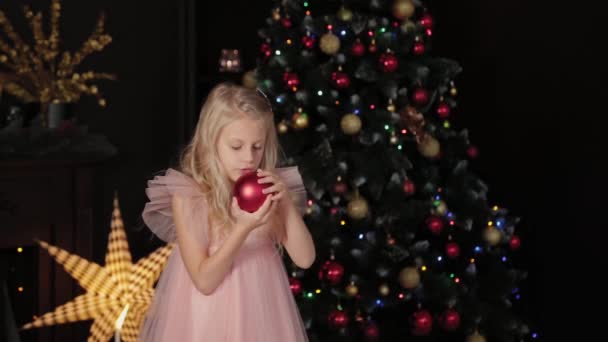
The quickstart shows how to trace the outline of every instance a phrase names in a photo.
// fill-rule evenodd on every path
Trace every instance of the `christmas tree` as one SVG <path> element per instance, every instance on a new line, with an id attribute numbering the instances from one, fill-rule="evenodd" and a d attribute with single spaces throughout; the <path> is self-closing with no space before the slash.
<path id="1" fill-rule="evenodd" d="M 244 75 L 244 84 L 258 87 L 273 104 L 279 136 L 289 164 L 299 165 L 309 194 L 306 222 L 315 240 L 317 260 L 309 270 L 298 269 L 285 257 L 292 289 L 312 341 L 398 340 L 425 341 L 527 341 L 537 337 L 517 312 L 518 288 L 526 274 L 517 253 L 521 243 L 518 233 L 518 218 L 509 213 L 507 209 L 493 205 L 487 197 L 488 188 L 469 167 L 470 160 L 477 157 L 477 148 L 470 142 L 466 129 L 456 129 L 450 122 L 457 109 L 457 91 L 455 79 L 462 69 L 456 61 L 431 55 L 433 18 L 421 0 L 383 0 L 321 1 L 283 0 L 275 3 L 265 26 L 260 29 L 260 55 L 256 69 Z"/>

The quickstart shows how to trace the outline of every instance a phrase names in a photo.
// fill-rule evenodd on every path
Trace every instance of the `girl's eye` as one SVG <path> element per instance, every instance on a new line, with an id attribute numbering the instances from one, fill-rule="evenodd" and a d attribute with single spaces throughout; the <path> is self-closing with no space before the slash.
<path id="1" fill-rule="evenodd" d="M 263 148 L 260 146 L 254 146 L 254 149 L 256 150 L 260 150 Z"/>
<path id="2" fill-rule="evenodd" d="M 232 146 L 231 148 L 234 150 L 239 150 L 241 147 L 240 146 L 236 147 Z"/>

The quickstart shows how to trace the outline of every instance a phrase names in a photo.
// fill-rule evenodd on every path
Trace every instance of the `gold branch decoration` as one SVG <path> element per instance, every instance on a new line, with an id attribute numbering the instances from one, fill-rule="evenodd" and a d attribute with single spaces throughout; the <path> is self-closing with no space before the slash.
<path id="1" fill-rule="evenodd" d="M 112 41 L 112 37 L 104 32 L 105 14 L 101 12 L 93 31 L 78 50 L 74 52 L 66 51 L 61 51 L 61 41 L 59 25 L 61 14 L 61 0 L 51 0 L 49 25 L 51 31 L 47 34 L 44 29 L 42 13 L 33 11 L 29 6 L 24 6 L 24 15 L 27 20 L 32 33 L 34 44 L 28 45 L 16 31 L 4 12 L 0 9 L 0 66 L 3 66 L 16 76 L 14 80 L 5 83 L 3 87 L 5 92 L 10 94 L 25 102 L 39 102 L 44 105 L 53 102 L 62 102 L 67 103 L 76 102 L 84 95 L 94 96 L 101 107 L 106 106 L 106 101 L 95 82 L 101 80 L 116 80 L 115 75 L 90 71 L 77 73 L 76 68 L 82 63 L 85 58 L 93 53 L 102 51 Z"/>

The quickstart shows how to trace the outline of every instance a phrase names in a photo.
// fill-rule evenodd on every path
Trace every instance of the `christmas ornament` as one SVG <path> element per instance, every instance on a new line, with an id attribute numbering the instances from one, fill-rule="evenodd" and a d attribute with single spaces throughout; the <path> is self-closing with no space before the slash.
<path id="1" fill-rule="evenodd" d="M 437 158 L 440 153 L 440 145 L 438 141 L 433 137 L 429 135 L 425 135 L 421 142 L 418 145 L 418 151 L 424 156 L 428 158 Z"/>
<path id="2" fill-rule="evenodd" d="M 446 103 L 444 102 L 440 102 L 437 108 L 437 112 L 438 116 L 442 119 L 446 119 L 449 117 L 451 110 L 450 106 Z"/>
<path id="3" fill-rule="evenodd" d="M 453 331 L 459 328 L 461 320 L 460 318 L 460 314 L 455 310 L 451 308 L 442 313 L 439 320 L 440 324 L 440 325 L 444 330 L 449 331 Z"/>
<path id="4" fill-rule="evenodd" d="M 415 11 L 415 6 L 412 2 L 412 0 L 395 0 L 392 7 L 392 13 L 394 17 L 401 20 L 406 19 L 412 17 Z"/>
<path id="5" fill-rule="evenodd" d="M 486 338 L 482 335 L 478 333 L 480 332 L 475 331 L 474 333 L 466 337 L 465 342 L 486 342 Z"/>
<path id="6" fill-rule="evenodd" d="M 425 44 L 423 42 L 417 41 L 414 44 L 412 51 L 414 55 L 415 55 L 419 56 L 424 54 L 426 50 Z"/>
<path id="7" fill-rule="evenodd" d="M 393 72 L 398 69 L 399 63 L 398 59 L 397 58 L 392 52 L 388 51 L 387 51 L 380 56 L 379 60 L 380 68 L 383 72 L 387 73 L 389 72 Z"/>
<path id="8" fill-rule="evenodd" d="M 392 99 L 389 99 L 389 102 L 387 106 L 387 111 L 392 112 L 390 113 L 395 113 L 396 111 L 396 106 L 394 104 Z"/>
<path id="9" fill-rule="evenodd" d="M 410 33 L 415 31 L 416 29 L 416 25 L 413 21 L 409 20 L 405 19 L 401 25 L 401 28 L 402 32 L 406 33 Z"/>
<path id="10" fill-rule="evenodd" d="M 306 49 L 310 49 L 314 48 L 316 41 L 315 37 L 310 35 L 309 32 L 306 36 L 302 37 L 302 44 Z"/>
<path id="11" fill-rule="evenodd" d="M 270 182 L 262 184 L 258 183 L 259 178 L 256 171 L 250 171 L 240 176 L 236 181 L 233 187 L 232 194 L 237 200 L 239 207 L 243 210 L 252 213 L 258 210 L 262 205 L 269 194 L 264 194 L 262 190 L 271 186 Z"/>
<path id="12" fill-rule="evenodd" d="M 376 323 L 370 320 L 371 321 L 368 321 L 364 329 L 364 333 L 367 339 L 377 339 L 379 336 L 379 329 Z"/>
<path id="13" fill-rule="evenodd" d="M 367 201 L 361 196 L 357 196 L 347 204 L 347 212 L 350 217 L 356 220 L 364 219 L 368 214 L 368 210 L 369 210 Z"/>
<path id="14" fill-rule="evenodd" d="M 290 288 L 294 296 L 295 296 L 299 295 L 302 291 L 302 285 L 300 280 L 294 277 L 290 277 L 289 280 Z"/>
<path id="15" fill-rule="evenodd" d="M 285 72 L 283 75 L 283 80 L 287 88 L 294 91 L 297 90 L 298 86 L 299 86 L 300 82 L 299 78 L 297 74 L 292 72 Z"/>
<path id="16" fill-rule="evenodd" d="M 275 21 L 279 21 L 281 18 L 280 12 L 280 8 L 274 8 L 272 11 L 272 19 Z"/>
<path id="17" fill-rule="evenodd" d="M 332 285 L 337 285 L 341 281 L 344 274 L 344 269 L 342 265 L 337 262 L 332 260 L 327 260 L 321 267 L 318 274 L 320 280 L 324 281 L 328 281 Z"/>
<path id="18" fill-rule="evenodd" d="M 138 340 L 140 326 L 154 295 L 154 286 L 173 248 L 172 244 L 161 247 L 133 265 L 116 194 L 115 196 L 106 258 L 106 263 L 104 267 L 42 241 L 38 241 L 41 247 L 47 250 L 52 257 L 86 290 L 85 294 L 80 295 L 69 302 L 58 307 L 52 312 L 46 313 L 21 328 L 25 330 L 45 326 L 89 320 L 94 320 L 90 329 L 89 342 L 106 342 L 110 340 L 115 330 L 115 324 L 122 312 L 127 311 L 120 331 L 123 342 L 134 342 Z"/>
<path id="19" fill-rule="evenodd" d="M 346 294 L 351 297 L 355 297 L 358 293 L 358 288 L 352 281 L 346 288 Z"/>
<path id="20" fill-rule="evenodd" d="M 265 58 L 269 58 L 272 54 L 272 51 L 269 43 L 265 42 L 266 43 L 262 43 L 260 47 L 260 51 Z"/>
<path id="21" fill-rule="evenodd" d="M 512 250 L 516 250 L 520 248 L 521 246 L 521 241 L 518 235 L 512 235 L 509 241 L 509 245 Z"/>
<path id="22" fill-rule="evenodd" d="M 292 27 L 292 23 L 291 19 L 287 16 L 281 19 L 281 23 L 283 27 L 288 29 Z"/>
<path id="23" fill-rule="evenodd" d="M 399 111 L 399 116 L 402 123 L 416 138 L 416 142 L 420 143 L 426 137 L 425 124 L 426 126 L 425 120 L 423 115 L 416 110 L 416 108 L 408 105 Z"/>
<path id="24" fill-rule="evenodd" d="M 412 314 L 411 319 L 411 329 L 413 335 L 420 336 L 427 335 L 431 332 L 432 328 L 432 324 L 433 320 L 431 314 L 426 310 L 420 310 Z"/>
<path id="25" fill-rule="evenodd" d="M 339 329 L 343 328 L 347 326 L 349 322 L 349 319 L 346 313 L 342 311 L 335 309 L 328 315 L 328 322 L 330 326 L 334 328 Z"/>
<path id="26" fill-rule="evenodd" d="M 357 40 L 355 41 L 351 47 L 351 54 L 358 57 L 363 56 L 365 52 L 365 46 L 357 37 Z"/>
<path id="27" fill-rule="evenodd" d="M 381 284 L 383 285 L 380 285 L 379 290 L 380 295 L 384 296 L 388 296 L 390 292 L 390 289 L 388 285 L 385 284 Z"/>
<path id="28" fill-rule="evenodd" d="M 467 155 L 472 159 L 476 158 L 478 156 L 479 152 L 477 148 L 478 147 L 473 146 L 469 146 L 467 149 Z"/>
<path id="29" fill-rule="evenodd" d="M 399 277 L 399 281 L 402 287 L 409 289 L 413 289 L 419 286 L 420 282 L 420 274 L 418 270 L 414 267 L 406 267 L 401 270 Z"/>
<path id="30" fill-rule="evenodd" d="M 450 95 L 454 97 L 457 96 L 458 92 L 457 88 L 456 87 L 452 87 L 450 90 Z"/>
<path id="31" fill-rule="evenodd" d="M 345 22 L 353 20 L 352 19 L 353 15 L 352 11 L 344 7 L 341 7 L 337 14 L 337 16 L 341 21 L 345 21 Z"/>
<path id="32" fill-rule="evenodd" d="M 342 182 L 343 181 L 339 181 L 334 185 L 333 190 L 336 194 L 344 194 L 348 189 L 346 183 Z"/>
<path id="33" fill-rule="evenodd" d="M 288 131 L 288 127 L 286 123 L 282 121 L 278 123 L 277 128 L 277 129 L 280 134 L 284 134 Z"/>
<path id="34" fill-rule="evenodd" d="M 348 135 L 352 135 L 357 134 L 361 130 L 362 124 L 361 120 L 360 120 L 359 116 L 351 113 L 351 114 L 344 115 L 341 120 L 341 128 L 344 133 Z"/>
<path id="35" fill-rule="evenodd" d="M 295 129 L 300 130 L 307 128 L 309 125 L 309 119 L 307 113 L 303 112 L 301 108 L 299 108 L 298 112 L 294 113 L 292 117 L 292 122 Z"/>
<path id="36" fill-rule="evenodd" d="M 331 76 L 332 84 L 338 89 L 344 89 L 349 87 L 350 85 L 350 80 L 349 75 L 340 70 L 338 71 L 332 72 Z"/>
<path id="37" fill-rule="evenodd" d="M 375 39 L 372 39 L 368 48 L 368 51 L 371 53 L 375 53 L 377 51 L 377 47 L 376 44 Z"/>
<path id="38" fill-rule="evenodd" d="M 340 47 L 340 41 L 338 37 L 332 33 L 328 32 L 321 37 L 320 42 L 320 44 L 321 52 L 322 50 L 325 54 L 332 55 L 336 54 L 339 51 Z"/>
<path id="39" fill-rule="evenodd" d="M 415 184 L 413 181 L 409 180 L 405 180 L 403 187 L 403 189 L 406 195 L 411 195 L 415 193 Z"/>
<path id="40" fill-rule="evenodd" d="M 433 213 L 440 216 L 444 216 L 447 212 L 447 204 L 442 200 L 440 200 L 438 204 L 437 203 L 434 209 L 433 208 Z"/>
<path id="41" fill-rule="evenodd" d="M 447 256 L 452 259 L 457 258 L 460 254 L 460 248 L 458 244 L 454 242 L 448 242 L 446 245 L 445 249 L 446 253 Z"/>
<path id="42" fill-rule="evenodd" d="M 423 88 L 416 88 L 413 93 L 412 98 L 412 100 L 416 106 L 423 106 L 427 104 L 429 100 L 429 95 L 427 90 Z"/>
<path id="43" fill-rule="evenodd" d="M 444 225 L 443 220 L 439 217 L 432 215 L 434 216 L 429 216 L 426 221 L 426 222 L 428 228 L 432 233 L 437 235 L 440 234 L 443 229 Z"/>
<path id="44" fill-rule="evenodd" d="M 250 89 L 256 89 L 258 84 L 255 73 L 255 70 L 251 70 L 244 73 L 244 74 L 242 78 L 242 85 Z"/>
<path id="45" fill-rule="evenodd" d="M 427 29 L 431 29 L 433 25 L 433 19 L 430 14 L 426 13 L 421 17 L 420 21 L 420 25 L 424 28 Z"/>
<path id="46" fill-rule="evenodd" d="M 501 240 L 502 239 L 502 235 L 501 231 L 493 227 L 488 227 L 484 229 L 483 236 L 484 239 L 489 245 L 494 246 L 498 244 Z"/>

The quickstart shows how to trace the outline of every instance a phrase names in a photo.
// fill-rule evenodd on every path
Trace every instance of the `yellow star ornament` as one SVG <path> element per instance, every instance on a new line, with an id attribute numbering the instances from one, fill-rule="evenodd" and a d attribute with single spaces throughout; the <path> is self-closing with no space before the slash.
<path id="1" fill-rule="evenodd" d="M 148 308 L 152 301 L 154 293 L 153 287 L 166 263 L 174 244 L 163 246 L 133 265 L 117 199 L 115 195 L 107 252 L 104 267 L 42 241 L 37 241 L 87 292 L 58 307 L 52 312 L 47 313 L 22 327 L 23 330 L 28 329 L 94 319 L 87 342 L 107 342 L 118 328 L 121 340 L 125 342 L 137 342 L 139 329 Z M 121 321 L 122 327 L 118 326 Z"/>

